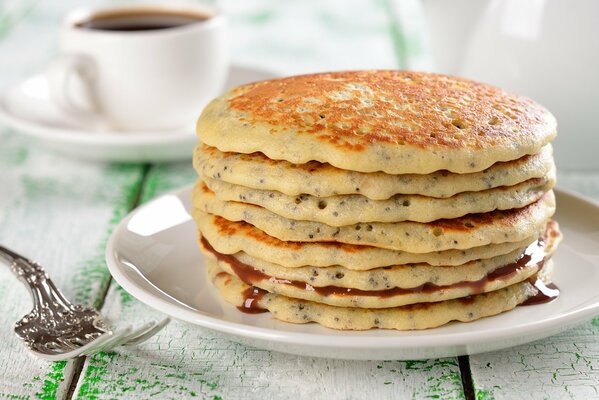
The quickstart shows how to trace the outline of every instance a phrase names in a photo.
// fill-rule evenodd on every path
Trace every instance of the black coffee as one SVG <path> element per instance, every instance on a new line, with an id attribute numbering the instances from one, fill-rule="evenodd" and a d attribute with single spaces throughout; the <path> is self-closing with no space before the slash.
<path id="1" fill-rule="evenodd" d="M 75 26 L 86 29 L 116 31 L 139 31 L 156 30 L 174 28 L 204 21 L 210 18 L 210 16 L 197 13 L 178 13 L 163 11 L 121 11 L 94 15 L 88 20 L 79 23 Z"/>

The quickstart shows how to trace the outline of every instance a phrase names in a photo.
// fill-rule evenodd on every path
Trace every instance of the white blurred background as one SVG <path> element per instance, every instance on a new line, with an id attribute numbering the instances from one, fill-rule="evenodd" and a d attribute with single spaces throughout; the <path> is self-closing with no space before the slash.
<path id="1" fill-rule="evenodd" d="M 599 136 L 594 118 L 599 106 L 599 2 L 594 0 L 339 0 L 317 1 L 313 0 L 221 0 L 203 2 L 217 5 L 229 15 L 231 30 L 231 52 L 234 63 L 262 67 L 285 75 L 328 70 L 394 68 L 434 71 L 458 75 L 494 84 L 511 91 L 531 97 L 547 107 L 557 116 L 559 136 L 555 143 L 556 159 L 560 170 L 599 170 Z M 57 51 L 57 29 L 65 13 L 83 3 L 73 0 L 42 1 L 22 0 L 0 1 L 0 88 L 28 74 L 42 69 Z M 129 3 L 129 1 L 94 1 L 85 1 L 86 6 Z M 21 18 L 37 20 L 37 24 L 17 24 Z M 9 34 L 11 40 L 1 40 Z"/>

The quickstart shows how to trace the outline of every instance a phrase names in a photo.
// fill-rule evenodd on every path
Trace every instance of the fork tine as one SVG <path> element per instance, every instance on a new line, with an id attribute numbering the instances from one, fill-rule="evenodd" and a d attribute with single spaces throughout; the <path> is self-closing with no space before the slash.
<path id="1" fill-rule="evenodd" d="M 156 321 L 151 321 L 135 329 L 125 338 L 121 342 L 121 344 L 129 341 L 141 335 L 151 329 L 156 325 Z"/>
<path id="2" fill-rule="evenodd" d="M 153 336 L 161 330 L 170 323 L 170 318 L 167 317 L 157 323 L 152 327 L 147 330 L 147 331 L 140 334 L 136 337 L 134 337 L 122 344 L 122 346 L 127 347 L 131 347 L 139 344 L 144 342 Z"/>
<path id="3" fill-rule="evenodd" d="M 61 361 L 73 359 L 85 354 L 82 354 L 90 351 L 93 352 L 96 347 L 100 345 L 109 340 L 112 336 L 112 334 L 108 333 L 97 338 L 91 342 L 83 346 L 77 348 L 68 352 L 61 354 L 50 354 L 42 353 L 34 351 L 35 354 L 40 357 L 50 361 Z"/>
<path id="4" fill-rule="evenodd" d="M 116 347 L 125 339 L 129 336 L 132 330 L 132 326 L 127 326 L 123 331 L 118 333 L 113 339 L 108 342 L 105 343 L 100 350 L 101 351 L 110 351 Z"/>
<path id="5" fill-rule="evenodd" d="M 104 343 L 108 342 L 109 341 L 113 338 L 115 334 L 112 331 L 107 334 L 102 335 L 91 342 L 88 345 L 84 346 L 84 350 L 86 351 L 90 350 L 93 351 L 93 349 L 97 348 L 104 345 Z"/>
<path id="6" fill-rule="evenodd" d="M 97 349 L 104 345 L 107 342 L 112 339 L 114 333 L 108 333 L 101 336 L 84 346 L 79 349 L 77 356 L 86 356 L 95 353 Z"/>
<path id="7" fill-rule="evenodd" d="M 131 326 L 129 326 L 117 333 L 114 333 L 111 338 L 101 343 L 96 346 L 94 346 L 87 351 L 81 353 L 81 355 L 90 355 L 102 351 L 107 351 L 114 347 L 113 344 L 114 343 L 121 340 L 125 336 L 129 335 L 131 331 Z"/>
<path id="8" fill-rule="evenodd" d="M 121 345 L 128 347 L 134 346 L 143 342 L 153 336 L 165 327 L 170 322 L 170 318 L 165 318 L 159 322 L 153 321 L 145 324 L 134 330 L 130 326 L 116 333 L 107 333 L 100 336 L 84 346 L 76 347 L 71 343 L 65 340 L 61 340 L 60 344 L 67 346 L 72 350 L 60 355 L 49 355 L 42 353 L 34 352 L 40 356 L 51 361 L 58 361 L 67 360 L 82 356 L 88 356 L 101 351 L 107 351 Z"/>
<path id="9" fill-rule="evenodd" d="M 157 330 L 156 328 L 158 324 L 156 321 L 151 321 L 133 331 L 128 335 L 120 339 L 119 341 L 111 343 L 111 347 L 115 348 L 118 346 L 124 346 L 129 343 L 135 342 L 140 338 L 148 338 L 156 332 L 161 329 L 163 325 L 161 325 Z M 164 325 L 164 320 L 159 323 Z M 142 339 L 142 341 L 146 339 Z"/>
<path id="10" fill-rule="evenodd" d="M 115 348 L 146 332 L 151 329 L 156 325 L 156 321 L 152 321 L 147 323 L 136 329 L 127 334 L 128 335 L 123 336 L 117 340 L 113 341 L 109 344 L 111 348 Z"/>

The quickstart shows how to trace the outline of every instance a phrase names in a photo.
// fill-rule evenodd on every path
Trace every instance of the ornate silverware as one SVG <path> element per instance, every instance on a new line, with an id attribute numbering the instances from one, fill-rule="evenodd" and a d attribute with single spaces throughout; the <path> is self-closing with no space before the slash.
<path id="1" fill-rule="evenodd" d="M 33 353 L 43 358 L 54 360 L 62 360 L 90 354 L 103 350 L 108 350 L 120 345 L 129 346 L 138 344 L 148 339 L 167 325 L 170 320 L 167 318 L 159 322 L 154 321 L 134 330 L 128 327 L 118 332 L 111 331 L 101 316 L 95 309 L 81 305 L 75 305 L 69 302 L 48 276 L 41 265 L 22 256 L 0 245 L 0 259 L 4 259 L 11 267 L 12 271 L 29 289 L 34 305 L 31 311 L 15 324 L 15 333 L 27 346 Z"/>

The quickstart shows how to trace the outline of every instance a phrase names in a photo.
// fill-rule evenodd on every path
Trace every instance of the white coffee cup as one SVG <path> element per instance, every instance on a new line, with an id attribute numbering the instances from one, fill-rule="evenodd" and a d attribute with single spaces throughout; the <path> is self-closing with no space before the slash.
<path id="1" fill-rule="evenodd" d="M 47 74 L 51 98 L 63 112 L 91 128 L 122 131 L 142 131 L 184 129 L 192 129 L 202 107 L 221 91 L 228 71 L 228 47 L 226 39 L 226 25 L 224 15 L 212 8 L 192 4 L 179 6 L 163 5 L 138 5 L 76 10 L 68 15 L 61 30 L 60 47 L 62 55 L 52 62 Z M 132 29 L 130 25 L 116 29 L 124 21 L 133 24 L 142 20 L 144 29 Z M 162 24 L 154 29 L 147 25 L 151 15 L 157 18 L 154 22 Z M 192 22 L 178 25 L 171 21 L 181 22 L 183 17 L 189 17 Z"/>

